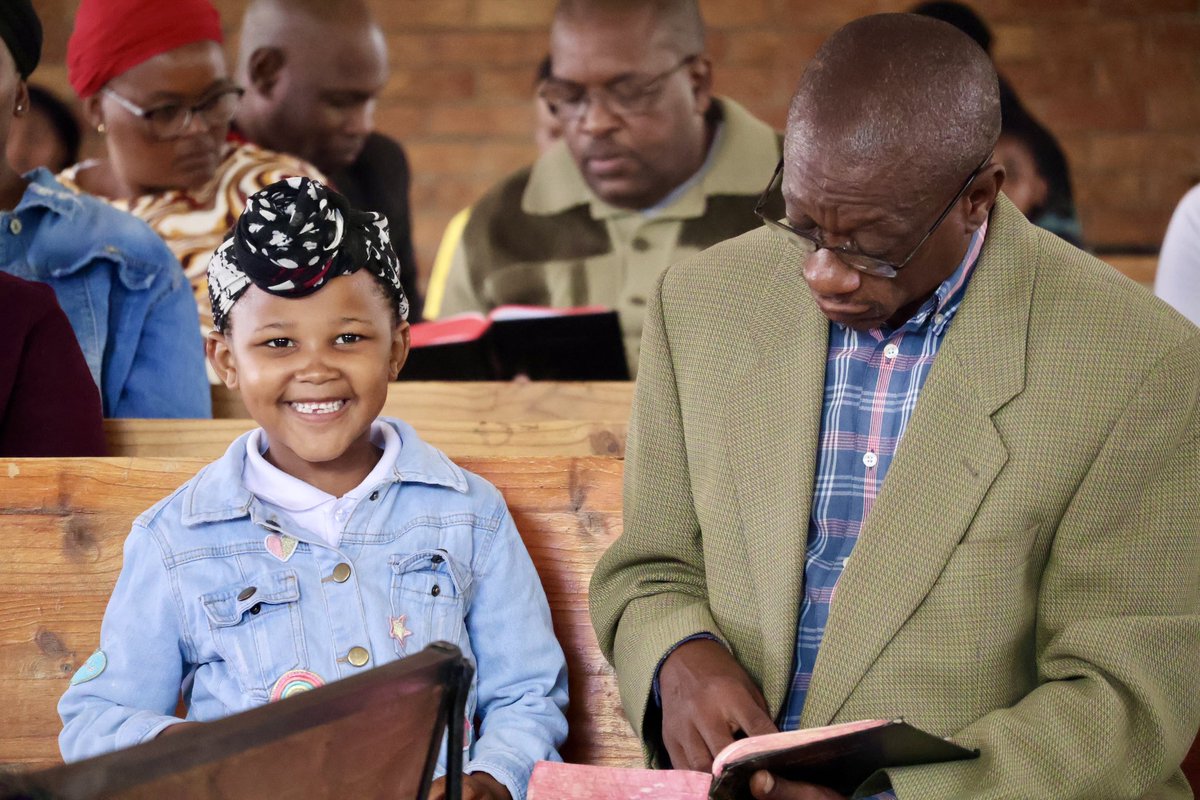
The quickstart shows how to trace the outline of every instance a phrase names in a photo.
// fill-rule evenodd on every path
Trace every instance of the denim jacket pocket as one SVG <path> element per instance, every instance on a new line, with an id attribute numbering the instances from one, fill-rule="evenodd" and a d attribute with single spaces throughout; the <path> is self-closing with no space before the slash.
<path id="1" fill-rule="evenodd" d="M 265 701 L 271 686 L 285 672 L 303 666 L 305 651 L 298 579 L 294 570 L 282 570 L 246 579 L 236 584 L 201 596 L 217 650 L 246 693 Z"/>
<path id="2" fill-rule="evenodd" d="M 470 650 L 466 640 L 465 617 L 467 602 L 465 595 L 469 588 L 469 570 L 443 549 L 431 549 L 403 555 L 393 555 L 389 560 L 392 571 L 391 601 L 394 618 L 404 617 L 411 636 L 393 637 L 397 654 L 402 656 L 417 652 L 431 642 L 441 640 L 457 645 L 469 656 Z"/>

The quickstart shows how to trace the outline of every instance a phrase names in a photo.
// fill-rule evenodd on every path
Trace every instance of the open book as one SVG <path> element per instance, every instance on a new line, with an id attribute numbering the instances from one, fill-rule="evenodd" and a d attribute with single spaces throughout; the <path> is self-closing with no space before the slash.
<path id="1" fill-rule="evenodd" d="M 468 313 L 413 325 L 411 329 L 411 351 L 400 376 L 400 380 L 507 380 L 521 375 L 536 380 L 629 380 L 621 329 L 616 311 L 603 307 L 556 308 L 508 305 L 496 308 L 487 315 Z"/>
<path id="2" fill-rule="evenodd" d="M 739 800 L 750 797 L 748 787 L 751 775 L 764 768 L 781 777 L 823 785 L 848 796 L 878 769 L 974 758 L 978 753 L 913 727 L 900 720 L 866 720 L 823 727 L 762 735 L 735 741 L 716 755 L 711 774 L 684 770 L 625 769 L 543 762 L 537 763 L 528 790 L 528 800 L 627 800 L 631 798 L 654 798 L 658 800 Z"/>

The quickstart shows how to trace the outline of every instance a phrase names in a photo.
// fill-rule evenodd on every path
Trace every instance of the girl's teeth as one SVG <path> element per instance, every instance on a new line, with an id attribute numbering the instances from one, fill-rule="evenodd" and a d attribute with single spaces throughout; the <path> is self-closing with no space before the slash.
<path id="1" fill-rule="evenodd" d="M 309 403 L 299 402 L 291 404 L 294 409 L 301 413 L 310 414 L 319 414 L 332 413 L 337 411 L 344 406 L 345 401 L 341 400 L 316 403 Z"/>

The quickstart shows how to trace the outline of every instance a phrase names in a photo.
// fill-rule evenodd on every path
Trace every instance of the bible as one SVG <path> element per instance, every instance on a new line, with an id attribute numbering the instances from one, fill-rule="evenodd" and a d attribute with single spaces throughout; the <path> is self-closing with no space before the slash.
<path id="1" fill-rule="evenodd" d="M 628 380 L 630 376 L 617 311 L 603 307 L 555 308 L 511 305 L 498 307 L 486 315 L 471 312 L 411 326 L 411 346 L 408 358 L 400 374 L 400 380 L 508 380 L 520 376 L 535 380 Z"/>
<path id="2" fill-rule="evenodd" d="M 780 777 L 817 784 L 848 795 L 879 769 L 975 758 L 979 751 L 970 750 L 897 720 L 866 720 L 822 727 L 754 736 L 733 742 L 716 755 L 711 773 L 681 770 L 626 769 L 543 762 L 537 763 L 528 790 L 528 800 L 625 800 L 632 797 L 652 797 L 658 800 L 737 800 L 750 797 L 748 786 L 753 773 L 765 769 Z"/>

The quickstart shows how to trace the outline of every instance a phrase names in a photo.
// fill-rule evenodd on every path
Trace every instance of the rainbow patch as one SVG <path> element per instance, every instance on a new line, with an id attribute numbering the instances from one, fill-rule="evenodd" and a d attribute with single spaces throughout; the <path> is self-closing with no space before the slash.
<path id="1" fill-rule="evenodd" d="M 306 670 L 292 670 L 283 674 L 273 685 L 270 695 L 270 702 L 277 701 L 305 691 L 309 691 L 324 685 L 323 679 L 313 672 Z"/>

